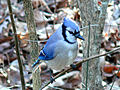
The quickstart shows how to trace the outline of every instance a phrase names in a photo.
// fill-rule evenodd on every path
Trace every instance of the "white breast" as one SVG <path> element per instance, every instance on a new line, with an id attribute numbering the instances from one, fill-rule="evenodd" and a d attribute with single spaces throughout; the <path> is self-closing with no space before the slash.
<path id="1" fill-rule="evenodd" d="M 54 59 L 47 62 L 49 68 L 50 67 L 52 69 L 59 70 L 64 69 L 65 66 L 72 64 L 77 55 L 77 51 L 78 47 L 77 42 L 74 44 L 64 43 L 66 44 L 61 43 L 64 41 L 61 42 L 57 44 L 61 46 L 57 47 L 57 51 L 56 52 L 57 54 L 55 58 Z"/>

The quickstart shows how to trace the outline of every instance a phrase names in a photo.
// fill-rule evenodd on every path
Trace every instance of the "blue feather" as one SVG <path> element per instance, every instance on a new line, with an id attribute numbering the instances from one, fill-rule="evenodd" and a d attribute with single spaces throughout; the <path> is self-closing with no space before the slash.
<path id="1" fill-rule="evenodd" d="M 40 61 L 41 60 L 47 60 L 45 61 L 52 60 L 53 59 L 55 54 L 54 53 L 54 49 L 56 49 L 52 47 L 55 47 L 55 43 L 53 46 L 53 44 L 49 42 L 49 39 L 45 46 L 41 51 L 39 56 L 35 63 L 32 65 L 32 68 L 37 65 Z"/>
<path id="2" fill-rule="evenodd" d="M 46 51 L 45 52 L 46 48 L 42 48 L 44 49 L 41 51 L 39 56 L 38 59 L 43 60 L 50 60 L 54 58 L 54 56 L 52 55 L 54 55 L 52 51 L 54 50 L 52 48 L 49 52 L 48 50 Z"/>
<path id="3" fill-rule="evenodd" d="M 63 23 L 66 27 L 71 27 L 72 29 L 77 31 L 78 32 L 79 31 L 79 27 L 77 23 L 76 25 L 76 22 L 70 19 L 65 17 Z"/>
<path id="4" fill-rule="evenodd" d="M 51 52 L 48 53 L 47 51 L 48 54 L 47 55 L 44 51 L 45 48 L 43 48 L 43 51 L 42 49 L 38 58 L 34 64 L 33 63 L 32 68 L 36 66 L 40 61 L 41 60 L 47 60 L 45 61 L 52 60 L 54 58 L 53 55 L 53 53 Z M 51 54 L 51 55 L 50 56 L 50 54 Z"/>
<path id="5" fill-rule="evenodd" d="M 40 59 L 35 60 L 37 61 L 32 65 L 32 69 L 34 67 L 39 63 Z"/>

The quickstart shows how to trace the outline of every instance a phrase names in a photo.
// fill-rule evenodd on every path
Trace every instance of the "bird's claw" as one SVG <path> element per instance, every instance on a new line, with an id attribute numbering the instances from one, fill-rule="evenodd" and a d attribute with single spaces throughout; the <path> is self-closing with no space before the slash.
<path id="1" fill-rule="evenodd" d="M 55 80 L 52 75 L 53 75 L 53 70 L 52 69 L 48 70 L 50 71 L 50 83 L 53 83 Z"/>
<path id="2" fill-rule="evenodd" d="M 76 69 L 78 67 L 76 65 L 72 64 L 70 65 L 72 69 Z"/>
<path id="3" fill-rule="evenodd" d="M 53 83 L 55 80 L 53 77 L 50 77 L 50 83 Z"/>

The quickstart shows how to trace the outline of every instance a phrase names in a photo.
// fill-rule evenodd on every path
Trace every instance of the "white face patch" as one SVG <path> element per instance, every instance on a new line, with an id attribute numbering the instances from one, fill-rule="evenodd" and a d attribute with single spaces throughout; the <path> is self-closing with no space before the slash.
<path id="1" fill-rule="evenodd" d="M 70 42 L 74 42 L 72 43 L 76 42 L 76 37 L 68 31 L 66 31 L 66 39 Z"/>
<path id="2" fill-rule="evenodd" d="M 73 30 L 73 29 L 69 27 L 67 27 L 66 30 L 74 31 Z"/>

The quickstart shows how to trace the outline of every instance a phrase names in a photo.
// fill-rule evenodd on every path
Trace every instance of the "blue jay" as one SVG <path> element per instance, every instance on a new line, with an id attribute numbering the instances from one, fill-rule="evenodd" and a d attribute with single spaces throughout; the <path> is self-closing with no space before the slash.
<path id="1" fill-rule="evenodd" d="M 56 70 L 61 70 L 66 66 L 72 64 L 77 55 L 77 54 L 78 47 L 77 38 L 84 40 L 84 39 L 80 34 L 80 30 L 78 24 L 77 24 L 72 20 L 68 18 L 65 17 L 63 23 L 56 31 L 48 40 L 46 44 L 43 49 L 42 49 L 38 58 L 34 64 L 31 66 L 33 67 L 41 61 L 39 60 L 45 60 L 49 68 Z"/>

